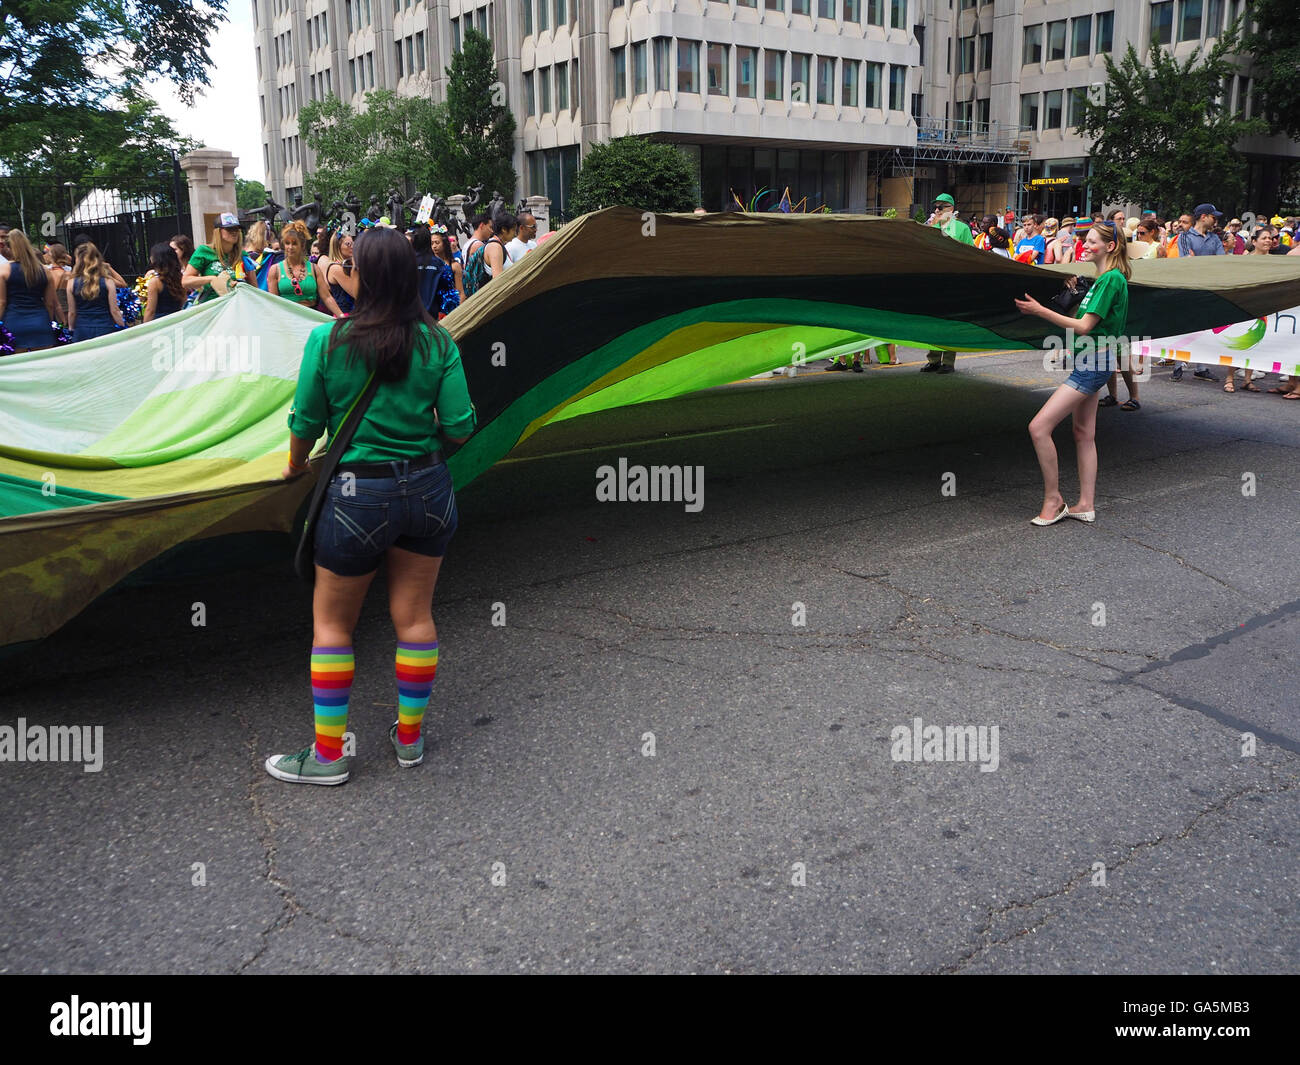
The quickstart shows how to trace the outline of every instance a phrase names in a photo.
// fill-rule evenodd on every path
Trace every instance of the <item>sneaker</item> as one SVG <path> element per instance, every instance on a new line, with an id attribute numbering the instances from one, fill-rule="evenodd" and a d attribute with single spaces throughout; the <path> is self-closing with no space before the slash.
<path id="1" fill-rule="evenodd" d="M 1184 371 L 1184 366 L 1180 364 L 1173 369 L 1171 376 L 1171 380 L 1175 381 L 1179 381 L 1182 379 Z"/>
<path id="2" fill-rule="evenodd" d="M 264 762 L 267 773 L 282 781 L 326 785 L 335 785 L 344 783 L 349 779 L 350 759 L 346 756 L 330 763 L 319 762 L 315 756 L 315 742 L 294 755 L 273 755 Z"/>
<path id="3" fill-rule="evenodd" d="M 922 366 L 919 372 L 925 373 L 937 371 L 940 368 L 941 364 L 937 362 L 928 362 L 923 366 Z"/>
<path id="4" fill-rule="evenodd" d="M 1215 383 L 1219 382 L 1220 378 L 1212 373 L 1208 368 L 1204 368 L 1194 372 L 1194 377 L 1204 380 L 1210 381 Z"/>
<path id="5" fill-rule="evenodd" d="M 854 362 L 851 367 L 851 371 L 854 373 L 863 373 L 864 369 L 861 362 Z"/>
<path id="6" fill-rule="evenodd" d="M 941 364 L 936 367 L 935 372 L 942 374 L 950 374 L 955 372 L 955 366 L 948 364 Z"/>
<path id="7" fill-rule="evenodd" d="M 424 739 L 422 735 L 415 745 L 405 745 L 398 742 L 397 735 L 398 724 L 394 722 L 390 727 L 389 736 L 396 753 L 399 765 L 407 768 L 417 766 L 422 763 L 424 750 Z"/>
<path id="8" fill-rule="evenodd" d="M 833 361 L 828 368 L 828 372 L 840 372 L 847 371 L 848 368 L 843 362 Z"/>

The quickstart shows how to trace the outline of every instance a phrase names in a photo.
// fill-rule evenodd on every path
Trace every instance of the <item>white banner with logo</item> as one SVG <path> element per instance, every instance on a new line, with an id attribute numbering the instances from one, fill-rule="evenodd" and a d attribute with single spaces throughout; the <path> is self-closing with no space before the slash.
<path id="1" fill-rule="evenodd" d="M 1140 341 L 1135 338 L 1134 349 L 1136 354 L 1196 363 L 1247 368 L 1263 373 L 1300 374 L 1300 308 L 1291 308 L 1265 317 L 1183 335 Z"/>

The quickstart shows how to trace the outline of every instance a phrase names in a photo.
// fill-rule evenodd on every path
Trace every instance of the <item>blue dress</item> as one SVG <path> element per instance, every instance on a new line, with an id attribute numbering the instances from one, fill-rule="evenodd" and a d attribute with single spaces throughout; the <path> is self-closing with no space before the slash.
<path id="1" fill-rule="evenodd" d="M 179 311 L 185 304 L 185 294 L 178 298 L 172 296 L 168 291 L 166 285 L 163 285 L 157 297 L 155 305 L 154 320 Z"/>
<path id="2" fill-rule="evenodd" d="M 76 320 L 72 339 L 74 343 L 112 333 L 116 325 L 108 305 L 108 291 L 107 282 L 101 278 L 96 296 L 90 300 L 84 297 L 82 289 L 83 279 L 79 278 L 73 282 L 72 290 L 76 305 Z"/>
<path id="3" fill-rule="evenodd" d="M 334 297 L 334 302 L 339 305 L 339 309 L 345 314 L 351 314 L 356 308 L 357 302 L 345 288 L 336 281 L 330 281 L 330 295 Z M 346 274 L 351 275 L 352 271 L 341 263 L 329 263 L 332 271 L 336 265 Z"/>
<path id="4" fill-rule="evenodd" d="M 51 325 L 51 318 L 44 301 L 45 287 L 50 283 L 47 275 L 43 269 L 36 288 L 28 287 L 20 263 L 12 262 L 7 265 L 7 305 L 3 317 L 5 328 L 14 335 L 14 349 L 35 349 L 53 346 L 54 335 Z"/>

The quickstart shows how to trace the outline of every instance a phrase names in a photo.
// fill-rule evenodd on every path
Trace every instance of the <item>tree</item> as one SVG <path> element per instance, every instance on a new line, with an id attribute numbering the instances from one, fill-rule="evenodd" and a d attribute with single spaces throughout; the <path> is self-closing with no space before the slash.
<path id="1" fill-rule="evenodd" d="M 451 66 L 447 68 L 446 135 L 443 143 L 444 167 L 448 180 L 448 193 L 457 193 L 481 184 L 487 197 L 498 191 L 508 201 L 513 200 L 517 178 L 512 162 L 516 123 L 506 103 L 505 88 L 497 73 L 490 40 L 474 29 L 467 27 L 461 51 L 453 55 Z"/>
<path id="2" fill-rule="evenodd" d="M 379 195 L 382 202 L 393 187 L 406 194 L 445 190 L 448 179 L 443 168 L 446 115 L 445 105 L 436 105 L 426 98 L 402 96 L 390 90 L 376 90 L 365 95 L 363 110 L 355 109 L 335 96 L 307 103 L 299 113 L 299 127 L 316 159 L 316 170 L 304 181 L 307 196 L 320 192 L 326 201 L 354 192 L 365 203 L 371 195 Z"/>
<path id="3" fill-rule="evenodd" d="M 1300 138 L 1300 56 L 1300 6 L 1292 0 L 1255 0 L 1251 14 L 1255 26 L 1243 43 L 1243 51 L 1252 54 L 1255 98 L 1274 130 Z"/>
<path id="4" fill-rule="evenodd" d="M 266 203 L 264 183 L 251 179 L 246 179 L 236 176 L 235 181 L 237 207 L 242 210 L 250 210 L 263 207 Z"/>
<path id="5" fill-rule="evenodd" d="M 173 151 L 179 156 L 199 145 L 179 135 L 168 118 L 158 110 L 154 100 L 135 90 L 127 89 L 114 104 L 52 108 L 40 120 L 13 124 L 0 139 L 0 167 L 34 182 L 60 182 L 67 179 L 108 178 L 140 185 L 157 178 L 169 186 Z"/>
<path id="6" fill-rule="evenodd" d="M 1267 124 L 1259 119 L 1244 120 L 1230 112 L 1230 86 L 1236 69 L 1229 56 L 1238 46 L 1236 29 L 1229 29 L 1203 57 L 1199 48 L 1181 63 L 1153 41 L 1145 68 L 1131 44 L 1118 65 L 1106 55 L 1107 80 L 1102 102 L 1085 101 L 1078 131 L 1092 139 L 1090 186 L 1101 202 L 1129 202 L 1150 205 L 1163 215 L 1185 211 L 1193 204 L 1209 201 L 1228 211 L 1241 210 L 1246 182 L 1246 160 L 1234 146 L 1243 137 L 1267 132 Z"/>
<path id="7" fill-rule="evenodd" d="M 655 212 L 678 212 L 691 210 L 696 201 L 694 175 L 689 161 L 675 146 L 635 136 L 624 136 L 593 147 L 585 159 L 576 179 L 573 197 L 573 211 L 583 213 L 611 206 L 627 206 Z"/>

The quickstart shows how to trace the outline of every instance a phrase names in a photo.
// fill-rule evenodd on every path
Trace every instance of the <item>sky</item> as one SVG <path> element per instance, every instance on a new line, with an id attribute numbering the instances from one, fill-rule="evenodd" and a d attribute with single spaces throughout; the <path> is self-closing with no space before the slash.
<path id="1" fill-rule="evenodd" d="M 228 0 L 227 22 L 223 23 L 208 50 L 213 66 L 209 75 L 213 85 L 190 106 L 183 103 L 169 83 L 155 83 L 149 88 L 161 111 L 169 117 L 180 134 L 201 142 L 202 146 L 229 151 L 240 159 L 235 173 L 241 178 L 265 181 L 262 153 L 262 133 L 258 102 L 254 32 L 250 0 Z"/>

